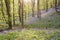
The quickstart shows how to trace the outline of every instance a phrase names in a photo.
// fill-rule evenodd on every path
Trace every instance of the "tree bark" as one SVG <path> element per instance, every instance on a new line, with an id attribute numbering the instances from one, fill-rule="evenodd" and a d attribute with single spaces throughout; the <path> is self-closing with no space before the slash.
<path id="1" fill-rule="evenodd" d="M 7 9 L 8 21 L 9 28 L 7 29 L 12 29 L 12 23 L 10 11 L 10 4 L 9 0 L 5 0 L 6 8 Z"/>
<path id="2" fill-rule="evenodd" d="M 46 0 L 46 13 L 48 10 L 48 0 Z"/>
<path id="3" fill-rule="evenodd" d="M 57 0 L 55 0 L 55 9 L 57 13 Z"/>
<path id="4" fill-rule="evenodd" d="M 4 10 L 3 7 L 3 0 L 1 0 L 1 6 L 2 10 L 1 8 L 2 14 L 2 15 L 6 23 L 7 23 L 5 16 Z"/>
<path id="5" fill-rule="evenodd" d="M 13 25 L 15 25 L 15 21 L 14 12 L 14 0 L 13 1 Z"/>
<path id="6" fill-rule="evenodd" d="M 21 24 L 23 29 L 24 27 L 24 18 L 23 15 L 24 17 L 23 12 L 24 14 L 23 8 L 24 0 L 21 0 Z"/>
<path id="7" fill-rule="evenodd" d="M 34 17 L 34 12 L 35 0 L 31 0 L 32 2 L 32 17 Z"/>
<path id="8" fill-rule="evenodd" d="M 22 5 L 21 0 L 18 1 L 19 10 L 18 8 L 19 12 L 18 15 L 19 13 L 19 20 L 21 23 L 21 13 Z"/>
<path id="9" fill-rule="evenodd" d="M 37 0 L 37 17 L 40 18 L 41 18 L 40 6 L 40 0 Z"/>

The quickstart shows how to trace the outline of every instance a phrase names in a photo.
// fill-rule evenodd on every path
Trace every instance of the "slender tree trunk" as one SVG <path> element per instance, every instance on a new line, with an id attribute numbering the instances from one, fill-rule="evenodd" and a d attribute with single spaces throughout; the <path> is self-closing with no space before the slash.
<path id="1" fill-rule="evenodd" d="M 37 9 L 38 13 L 37 11 L 37 17 L 40 18 L 41 18 L 40 6 L 40 0 L 37 0 Z"/>
<path id="2" fill-rule="evenodd" d="M 50 2 L 50 8 L 52 8 L 52 2 Z"/>
<path id="3" fill-rule="evenodd" d="M 13 25 L 15 25 L 15 21 L 14 12 L 14 0 L 13 1 Z"/>
<path id="4" fill-rule="evenodd" d="M 23 12 L 24 14 L 23 8 L 24 0 L 22 0 L 22 17 L 21 22 L 22 20 L 21 25 L 22 23 L 22 28 L 24 28 L 24 19 L 23 15 L 24 17 Z"/>
<path id="5" fill-rule="evenodd" d="M 34 10 L 35 4 L 35 0 L 31 0 L 32 2 L 32 17 L 34 17 Z"/>
<path id="6" fill-rule="evenodd" d="M 19 14 L 18 12 L 19 16 L 19 20 L 21 23 L 21 10 L 22 8 L 21 3 L 22 5 L 21 0 L 19 0 L 18 2 L 19 6 L 18 4 L 19 8 Z"/>
<path id="7" fill-rule="evenodd" d="M 27 17 L 26 18 L 27 15 L 25 10 L 25 22 Z"/>
<path id="8" fill-rule="evenodd" d="M 55 0 L 55 9 L 57 13 L 57 0 Z"/>
<path id="9" fill-rule="evenodd" d="M 28 5 L 28 18 L 29 16 L 29 3 Z"/>
<path id="10" fill-rule="evenodd" d="M 55 3 L 54 5 L 55 1 L 56 0 L 53 0 L 53 8 L 55 7 Z"/>
<path id="11" fill-rule="evenodd" d="M 12 29 L 12 23 L 10 11 L 10 4 L 9 0 L 5 0 L 7 12 L 8 18 L 8 22 L 9 28 L 7 29 Z"/>
<path id="12" fill-rule="evenodd" d="M 48 10 L 48 0 L 46 0 L 46 13 Z"/>
<path id="13" fill-rule="evenodd" d="M 60 0 L 58 0 L 58 6 L 60 6 Z"/>

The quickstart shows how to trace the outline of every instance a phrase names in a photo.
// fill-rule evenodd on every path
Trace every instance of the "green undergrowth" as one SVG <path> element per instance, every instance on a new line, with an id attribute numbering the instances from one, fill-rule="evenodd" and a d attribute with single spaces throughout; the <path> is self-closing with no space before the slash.
<path id="1" fill-rule="evenodd" d="M 60 40 L 60 32 L 58 31 L 54 32 L 54 31 L 40 30 L 20 30 L 22 31 L 14 32 L 10 32 L 6 34 L 0 34 L 0 40 L 56 40 L 54 39 L 59 40 Z"/>
<path id="2" fill-rule="evenodd" d="M 24 26 L 27 28 L 60 28 L 60 15 L 57 13 L 51 13 L 49 14 L 48 14 L 44 17 L 40 19 L 35 23 Z"/>

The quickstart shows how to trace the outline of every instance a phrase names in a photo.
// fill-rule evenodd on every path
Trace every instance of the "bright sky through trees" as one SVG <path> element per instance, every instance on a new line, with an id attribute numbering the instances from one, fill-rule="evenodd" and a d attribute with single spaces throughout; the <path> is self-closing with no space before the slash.
<path id="1" fill-rule="evenodd" d="M 30 2 L 32 0 L 23 0 L 26 2 Z"/>
<path id="2" fill-rule="evenodd" d="M 31 0 L 23 0 L 26 2 L 31 2 Z M 34 1 L 36 2 L 37 0 Z"/>

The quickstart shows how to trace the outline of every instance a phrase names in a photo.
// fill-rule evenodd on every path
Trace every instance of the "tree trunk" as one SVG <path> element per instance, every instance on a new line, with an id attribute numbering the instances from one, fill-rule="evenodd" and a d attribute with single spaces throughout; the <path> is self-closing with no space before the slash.
<path id="1" fill-rule="evenodd" d="M 60 0 L 58 0 L 58 6 L 60 6 Z"/>
<path id="2" fill-rule="evenodd" d="M 48 10 L 48 0 L 46 0 L 46 13 Z"/>
<path id="3" fill-rule="evenodd" d="M 24 14 L 23 8 L 24 0 L 22 0 L 22 19 L 21 20 L 22 28 L 24 28 L 24 18 L 23 15 L 24 17 L 23 12 Z"/>
<path id="4" fill-rule="evenodd" d="M 50 8 L 52 8 L 52 2 L 50 2 Z"/>
<path id="5" fill-rule="evenodd" d="M 40 6 L 40 0 L 37 0 L 37 9 L 38 13 L 37 11 L 37 17 L 40 18 L 41 18 Z"/>
<path id="6" fill-rule="evenodd" d="M 18 15 L 19 13 L 19 20 L 21 23 L 21 13 L 22 5 L 21 0 L 18 1 L 19 11 Z"/>
<path id="7" fill-rule="evenodd" d="M 12 29 L 12 23 L 10 11 L 10 4 L 9 0 L 5 0 L 7 12 L 8 18 L 8 22 L 9 28 L 7 29 Z"/>
<path id="8" fill-rule="evenodd" d="M 32 2 L 32 17 L 34 17 L 34 12 L 35 0 L 31 0 Z"/>
<path id="9" fill-rule="evenodd" d="M 15 25 L 15 21 L 14 12 L 14 0 L 13 1 L 13 27 Z"/>
<path id="10" fill-rule="evenodd" d="M 2 15 L 6 23 L 7 23 L 5 16 L 4 10 L 3 7 L 3 0 L 1 0 L 1 6 L 2 10 L 1 8 L 2 14 Z"/>
<path id="11" fill-rule="evenodd" d="M 55 9 L 57 13 L 57 0 L 55 0 Z"/>

